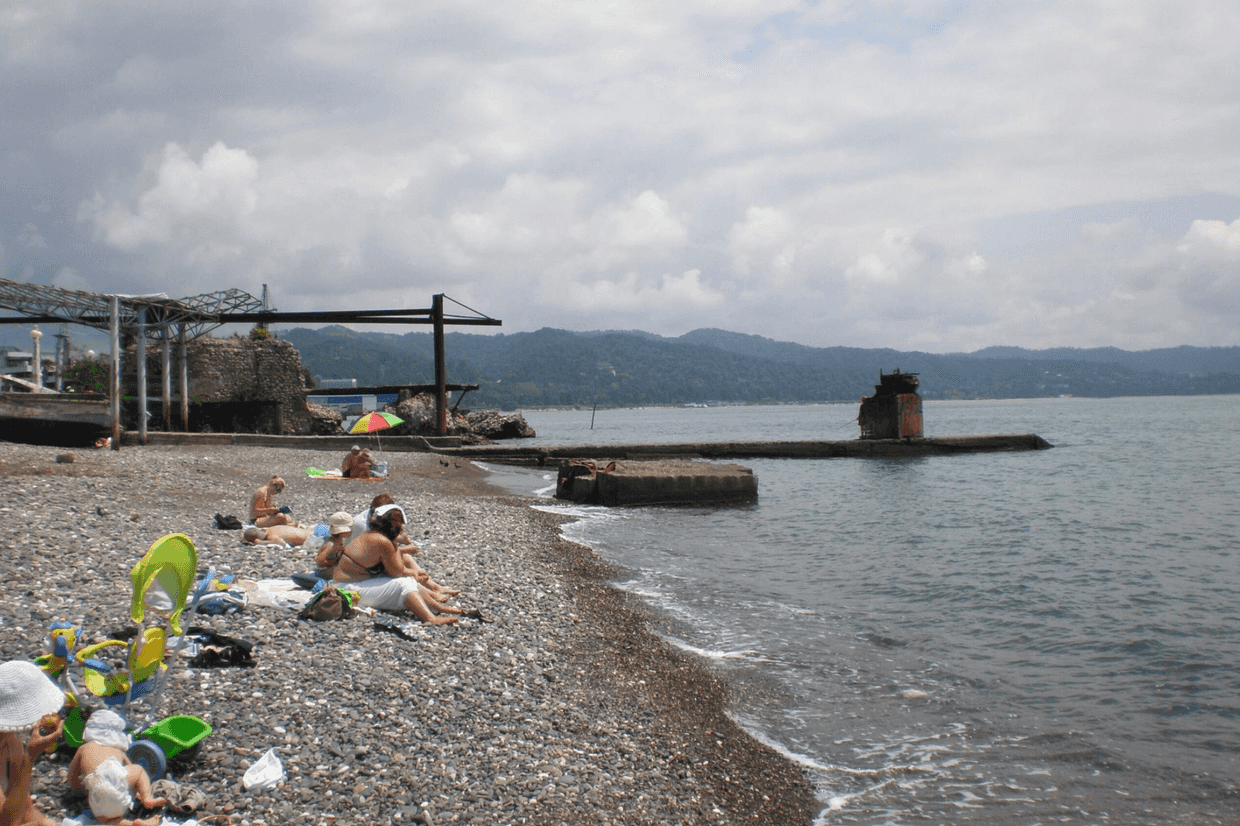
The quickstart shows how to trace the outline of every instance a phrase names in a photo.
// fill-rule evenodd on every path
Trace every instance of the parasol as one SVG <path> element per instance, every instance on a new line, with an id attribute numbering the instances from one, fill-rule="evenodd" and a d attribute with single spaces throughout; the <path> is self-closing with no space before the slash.
<path id="1" fill-rule="evenodd" d="M 378 435 L 379 431 L 395 426 L 405 421 L 399 417 L 386 412 L 372 412 L 362 414 L 346 429 L 349 434 L 375 434 L 378 442 L 378 450 L 382 450 L 381 439 Z"/>
<path id="2" fill-rule="evenodd" d="M 404 420 L 392 414 L 384 412 L 370 412 L 359 416 L 348 428 L 349 434 L 368 434 L 403 423 Z"/>

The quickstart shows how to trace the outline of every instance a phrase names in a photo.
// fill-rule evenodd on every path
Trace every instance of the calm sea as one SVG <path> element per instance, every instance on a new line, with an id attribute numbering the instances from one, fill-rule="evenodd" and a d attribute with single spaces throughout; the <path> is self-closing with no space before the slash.
<path id="1" fill-rule="evenodd" d="M 658 631 L 674 644 L 710 660 L 735 687 L 733 716 L 746 729 L 802 764 L 818 789 L 823 824 L 1013 823 L 1240 823 L 1240 442 L 1236 396 L 926 402 L 926 434 L 1037 433 L 1056 446 L 1048 451 L 892 460 L 745 460 L 759 478 L 759 501 L 753 506 L 723 509 L 609 509 L 539 505 L 580 517 L 564 531 L 627 571 L 619 584 L 661 609 Z M 527 411 L 542 444 L 855 438 L 856 404 L 584 411 Z M 552 494 L 553 475 L 495 466 L 496 480 L 518 492 Z"/>

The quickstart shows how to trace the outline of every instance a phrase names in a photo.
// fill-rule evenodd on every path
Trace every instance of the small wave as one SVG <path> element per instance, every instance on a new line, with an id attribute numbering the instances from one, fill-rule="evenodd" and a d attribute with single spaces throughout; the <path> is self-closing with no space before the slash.
<path id="1" fill-rule="evenodd" d="M 576 517 L 580 519 L 591 519 L 602 520 L 613 519 L 617 520 L 623 517 L 609 509 L 599 506 L 556 504 L 536 504 L 530 506 L 535 510 L 553 514 Z"/>
<path id="2" fill-rule="evenodd" d="M 752 649 L 745 649 L 732 651 L 700 648 L 678 639 L 669 637 L 666 639 L 669 643 L 682 650 L 702 657 L 706 659 L 718 661 L 735 660 L 748 660 L 758 662 L 766 661 L 759 651 Z"/>

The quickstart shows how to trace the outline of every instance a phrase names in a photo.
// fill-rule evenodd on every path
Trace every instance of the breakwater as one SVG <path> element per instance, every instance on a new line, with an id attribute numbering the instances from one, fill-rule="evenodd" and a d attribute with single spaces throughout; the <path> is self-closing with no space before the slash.
<path id="1" fill-rule="evenodd" d="M 436 452 L 465 458 L 513 464 L 541 466 L 563 459 L 588 458 L 600 460 L 687 458 L 718 459 L 771 458 L 810 459 L 845 458 L 891 458 L 968 453 L 1049 449 L 1052 445 L 1037 434 L 992 434 L 899 439 L 857 440 L 726 441 L 638 444 L 576 444 L 564 446 L 526 446 L 519 444 L 463 445 L 457 437 L 391 436 L 281 436 L 264 434 L 198 433 L 148 433 L 148 445 L 224 445 L 348 451 L 349 445 L 373 438 L 383 450 L 397 452 Z M 125 432 L 121 445 L 138 445 L 137 433 Z"/>

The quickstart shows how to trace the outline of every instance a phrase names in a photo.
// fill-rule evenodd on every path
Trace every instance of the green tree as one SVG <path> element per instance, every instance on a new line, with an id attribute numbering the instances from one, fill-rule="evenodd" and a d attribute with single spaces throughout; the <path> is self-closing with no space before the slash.
<path id="1" fill-rule="evenodd" d="M 109 374 L 107 365 L 100 361 L 83 359 L 72 362 L 65 371 L 64 380 L 66 390 L 71 392 L 108 394 L 109 390 Z"/>

